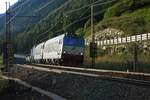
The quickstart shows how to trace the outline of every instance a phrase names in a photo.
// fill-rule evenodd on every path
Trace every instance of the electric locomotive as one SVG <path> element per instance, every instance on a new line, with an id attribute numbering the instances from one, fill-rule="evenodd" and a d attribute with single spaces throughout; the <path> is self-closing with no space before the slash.
<path id="1" fill-rule="evenodd" d="M 40 63 L 49 64 L 59 65 L 74 66 L 79 66 L 83 64 L 84 58 L 84 54 L 85 42 L 83 37 L 79 37 L 66 34 L 63 34 L 51 39 L 50 39 L 45 42 L 41 43 L 36 46 L 32 48 L 31 53 L 30 60 L 33 60 L 29 62 L 33 62 Z"/>

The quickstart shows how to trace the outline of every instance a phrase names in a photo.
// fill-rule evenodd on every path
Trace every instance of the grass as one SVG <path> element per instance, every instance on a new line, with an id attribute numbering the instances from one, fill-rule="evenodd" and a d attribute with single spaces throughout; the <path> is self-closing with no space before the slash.
<path id="1" fill-rule="evenodd" d="M 4 64 L 3 63 L 3 60 L 1 55 L 0 57 L 0 65 Z"/>
<path id="2" fill-rule="evenodd" d="M 96 63 L 95 68 L 100 69 L 110 70 L 125 71 L 133 71 L 133 64 L 134 58 L 132 57 L 134 57 L 133 53 L 129 53 L 128 51 L 128 53 L 116 54 L 105 54 L 101 55 L 100 52 L 101 50 L 99 49 L 100 51 L 98 51 L 98 55 L 96 59 Z M 136 69 L 137 73 L 138 72 L 150 73 L 150 53 L 147 52 L 146 54 L 142 53 L 138 53 L 138 65 Z M 92 61 L 92 60 L 89 56 L 89 49 L 87 46 L 85 52 L 85 56 L 84 67 L 86 67 L 91 68 L 92 64 L 91 65 Z"/>
<path id="3" fill-rule="evenodd" d="M 122 59 L 120 59 L 117 57 L 108 56 L 104 56 L 100 57 L 100 56 L 96 58 L 96 63 L 95 68 L 99 69 L 114 70 L 123 71 L 132 70 L 131 65 L 132 67 L 132 62 L 130 61 L 123 61 L 123 57 Z M 89 59 L 85 59 L 85 61 L 84 65 L 87 67 L 91 67 L 92 66 L 91 63 L 92 59 L 91 58 Z"/>
<path id="4" fill-rule="evenodd" d="M 3 63 L 3 59 L 1 55 L 0 57 L 0 68 L 2 68 Z"/>
<path id="5" fill-rule="evenodd" d="M 125 71 L 130 70 L 128 71 L 133 71 L 133 60 L 127 61 L 121 61 L 120 59 L 120 63 L 118 59 L 118 61 L 114 61 L 115 58 L 116 60 L 119 58 L 113 57 L 114 58 L 103 59 L 101 58 L 102 60 L 99 59 L 99 56 L 96 60 L 96 63 L 95 68 L 98 69 L 113 70 L 121 71 Z M 139 59 L 138 65 L 136 69 L 137 72 L 150 73 L 150 62 L 144 62 L 140 60 Z M 86 58 L 85 61 L 84 66 L 90 68 L 91 68 L 92 64 L 91 63 L 92 59 L 91 58 L 87 60 Z M 149 60 L 150 58 L 150 57 L 148 58 Z"/>
<path id="6" fill-rule="evenodd" d="M 4 66 L 3 65 L 3 59 L 1 55 L 0 56 L 0 68 L 1 70 Z"/>

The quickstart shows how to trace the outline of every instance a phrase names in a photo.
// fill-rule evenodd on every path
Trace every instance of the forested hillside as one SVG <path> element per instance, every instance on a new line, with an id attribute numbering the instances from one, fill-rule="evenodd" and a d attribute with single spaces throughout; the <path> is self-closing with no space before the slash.
<path id="1" fill-rule="evenodd" d="M 37 40 L 37 43 L 42 42 L 41 40 L 44 40 L 58 35 L 64 33 L 68 32 L 69 33 L 74 33 L 80 35 L 85 35 L 85 37 L 89 36 L 90 34 L 90 5 L 92 0 L 43 0 L 45 1 L 39 0 L 20 0 L 18 4 L 14 5 L 12 8 L 15 13 L 19 16 L 35 16 L 33 17 L 16 17 L 12 24 L 13 24 L 13 29 L 14 47 L 14 51 L 20 53 L 29 53 L 29 50 L 35 43 Z M 94 0 L 94 20 L 96 32 L 107 28 L 113 28 L 121 30 L 125 32 L 125 34 L 123 35 L 138 34 L 145 33 L 150 31 L 150 0 Z M 2 24 L 4 20 L 4 17 L 0 17 L 0 32 L 3 33 L 4 25 Z M 47 34 L 41 35 L 40 39 L 38 37 L 39 35 L 47 31 Z M 80 8 L 82 9 L 77 9 Z"/>
<path id="2" fill-rule="evenodd" d="M 150 0 L 124 0 L 120 1 L 111 7 L 105 12 L 103 21 L 102 21 L 96 26 L 102 29 L 106 27 L 109 27 L 119 29 L 124 31 L 126 33 L 123 35 L 132 35 L 146 33 L 150 32 Z"/>
<path id="3" fill-rule="evenodd" d="M 5 15 L 1 14 L 0 15 L 0 36 L 4 30 L 5 19 Z"/>
<path id="4" fill-rule="evenodd" d="M 44 17 L 40 18 L 38 22 L 35 23 L 37 24 L 30 24 L 33 26 L 31 26 L 26 30 L 18 34 L 16 39 L 15 37 L 15 48 L 19 48 L 18 49 L 14 51 L 19 52 L 24 52 L 29 51 L 30 48 L 34 45 L 35 45 L 35 41 L 37 41 L 38 36 L 48 30 L 47 34 L 41 36 L 38 40 L 43 40 L 43 38 L 48 37 L 47 39 L 67 32 L 68 33 L 76 33 L 76 32 L 79 28 L 83 28 L 86 22 L 87 22 L 87 25 L 86 25 L 88 28 L 88 24 L 90 17 L 90 4 L 93 3 L 89 0 L 48 0 L 50 1 L 41 7 L 38 7 L 35 12 L 37 13 L 31 13 L 38 16 L 42 16 Z M 107 8 L 112 5 L 113 5 L 114 1 L 106 4 L 96 6 L 95 9 L 96 16 L 95 21 L 99 21 L 103 19 L 103 15 L 106 9 Z M 96 2 L 93 4 L 98 4 L 103 3 L 110 0 L 97 0 L 93 1 Z M 27 11 L 29 11 L 29 9 L 24 9 Z M 78 35 L 83 35 L 83 32 L 80 34 Z M 35 0 L 38 3 L 40 1 Z M 77 9 L 77 11 L 74 11 L 74 9 Z M 78 8 L 82 8 L 83 9 L 78 9 Z M 38 43 L 40 42 L 42 41 L 38 41 Z M 34 0 L 33 0 L 31 1 L 33 2 Z M 39 4 L 41 4 L 40 2 Z M 49 13 L 46 13 L 47 12 Z M 74 23 L 75 22 L 77 23 Z"/>

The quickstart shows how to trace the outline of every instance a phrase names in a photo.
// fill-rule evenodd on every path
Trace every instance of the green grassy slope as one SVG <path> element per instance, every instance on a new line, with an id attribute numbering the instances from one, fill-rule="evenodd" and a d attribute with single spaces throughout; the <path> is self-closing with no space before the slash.
<path id="1" fill-rule="evenodd" d="M 108 9 L 104 15 L 104 17 L 103 21 L 98 24 L 97 27 L 97 28 L 102 29 L 109 27 L 116 28 L 122 30 L 127 34 L 124 35 L 132 35 L 145 33 L 150 32 L 150 1 L 148 0 L 124 0 L 117 3 Z"/>
<path id="2" fill-rule="evenodd" d="M 3 63 L 3 60 L 1 54 L 0 56 L 0 65 L 4 64 Z"/>

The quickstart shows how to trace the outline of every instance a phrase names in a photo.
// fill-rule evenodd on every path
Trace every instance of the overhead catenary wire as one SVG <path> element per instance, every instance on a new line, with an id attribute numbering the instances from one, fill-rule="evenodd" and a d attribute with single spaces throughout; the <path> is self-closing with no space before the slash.
<path id="1" fill-rule="evenodd" d="M 92 16 L 90 15 L 85 17 L 84 17 L 81 19 L 75 21 L 71 23 L 65 27 L 66 29 L 67 28 L 76 23 L 86 19 Z M 106 2 L 93 5 L 93 6 L 97 6 L 105 4 L 108 4 L 114 1 L 117 1 L 115 0 L 110 0 L 112 1 L 108 1 Z M 102 13 L 107 9 L 105 9 L 99 12 L 94 14 L 93 16 L 94 16 L 98 15 Z M 63 28 L 57 31 L 55 31 L 56 33 L 62 31 L 64 28 Z M 74 11 L 75 11 L 75 10 L 74 9 Z"/>
<path id="2" fill-rule="evenodd" d="M 50 13 L 49 13 L 47 17 L 48 17 L 54 14 L 58 11 L 63 8 L 71 2 L 73 0 L 68 0 L 67 2 L 62 5 L 58 8 L 54 10 Z M 44 19 L 42 20 L 40 21 L 42 22 L 44 20 L 46 20 Z"/>
<path id="3" fill-rule="evenodd" d="M 41 7 L 41 8 L 36 10 L 35 12 L 38 12 L 50 5 L 54 3 L 56 1 L 54 0 L 51 1 L 45 5 Z"/>
<path id="4" fill-rule="evenodd" d="M 25 3 L 22 3 L 19 7 L 18 5 L 18 9 L 19 9 L 17 13 L 8 21 L 7 22 L 6 24 L 8 24 L 14 20 L 21 11 L 22 7 Z M 28 1 L 29 1 L 30 0 L 28 0 Z"/>
<path id="5" fill-rule="evenodd" d="M 45 32 L 41 34 L 37 37 L 35 42 L 34 44 L 35 46 L 40 36 L 44 35 L 51 31 L 52 29 L 56 27 L 57 23 L 53 26 L 53 27 L 49 29 Z M 88 13 L 86 12 L 90 9 L 89 8 L 80 16 L 78 17 L 80 18 L 86 13 Z M 42 42 L 44 40 L 48 39 L 50 37 L 46 37 L 41 40 L 39 41 Z"/>
<path id="6" fill-rule="evenodd" d="M 49 16 L 53 14 L 64 7 L 73 0 L 68 0 L 68 2 L 67 2 L 55 10 L 49 14 Z M 82 10 L 80 9 L 82 9 L 90 6 L 91 4 L 89 5 L 85 7 L 78 8 L 72 11 Z M 97 2 L 91 3 L 94 4 L 99 2 L 101 1 L 95 1 Z M 49 31 L 50 31 L 50 29 L 46 30 Z M 53 29 L 52 27 L 51 29 Z M 44 33 L 46 33 L 45 31 Z M 89 9 L 89 8 L 88 7 L 88 9 Z"/>
<path id="7" fill-rule="evenodd" d="M 13 12 L 9 12 L 12 17 L 11 19 L 6 22 L 6 24 L 8 24 L 12 22 L 16 17 L 36 17 L 34 16 L 20 16 L 22 15 L 18 16 L 18 14 L 22 11 L 23 5 L 24 5 L 29 1 L 31 0 L 26 0 L 26 2 L 21 1 L 23 2 L 18 1 L 16 4 L 22 3 L 15 8 L 14 9 L 12 8 L 14 7 L 11 7 L 7 10 L 12 9 L 14 10 L 11 11 Z M 13 11 L 17 10 L 18 8 L 18 10 L 15 14 Z M 28 23 L 27 28 L 29 25 Z M 7 12 L 7 11 L 6 10 L 6 12 Z M 14 15 L 13 16 L 13 14 L 14 14 Z"/>
<path id="8" fill-rule="evenodd" d="M 18 8 L 15 9 L 19 9 L 18 12 L 6 24 L 7 24 L 13 21 L 21 11 L 22 7 L 25 3 L 22 3 L 21 5 L 18 6 Z M 68 2 L 67 2 L 58 8 L 56 9 L 50 13 L 49 16 L 53 14 L 68 4 L 71 0 L 68 0 Z M 30 0 L 27 0 L 30 1 Z M 20 9 L 19 8 L 20 8 Z"/>
<path id="9" fill-rule="evenodd" d="M 57 24 L 56 22 L 56 24 L 45 32 L 37 36 L 34 44 L 35 46 L 37 42 L 40 36 L 41 37 L 43 35 L 44 35 L 51 31 Z"/>
<path id="10" fill-rule="evenodd" d="M 68 0 L 68 1 L 58 8 L 54 10 L 54 11 L 49 14 L 49 16 L 50 16 L 58 11 L 70 3 L 72 0 Z"/>
<path id="11" fill-rule="evenodd" d="M 97 1 L 88 5 L 78 8 L 72 10 L 65 13 L 66 14 L 68 14 L 79 11 L 79 10 L 87 8 L 94 4 L 95 4 L 101 1 L 102 0 L 98 1 Z"/>
<path id="12" fill-rule="evenodd" d="M 109 0 L 109 1 L 101 3 L 93 4 L 93 7 L 105 4 L 108 4 L 116 1 L 118 0 Z"/>
<path id="13" fill-rule="evenodd" d="M 52 11 L 48 16 L 52 16 L 50 15 L 54 14 L 61 9 L 70 3 L 72 0 L 68 0 L 65 4 L 62 5 L 58 8 Z M 36 45 L 37 39 L 41 36 L 46 34 L 52 30 L 54 28 L 56 28 L 54 27 L 58 24 L 56 23 L 54 26 L 43 33 L 39 35 L 35 41 L 34 45 Z M 42 21 L 43 21 L 43 20 L 42 19 Z"/>
<path id="14" fill-rule="evenodd" d="M 49 32 L 54 28 L 55 28 L 55 27 L 57 23 L 53 26 L 53 27 L 49 29 L 45 32 L 41 34 L 40 35 L 40 36 L 45 34 Z M 85 14 L 83 13 L 79 18 L 83 16 Z M 87 12 L 89 8 L 88 8 L 86 12 L 85 13 Z"/>
<path id="15" fill-rule="evenodd" d="M 73 0 L 68 0 L 67 2 L 62 5 L 58 8 L 54 10 L 50 13 L 49 14 L 48 16 L 50 16 L 54 14 L 58 11 L 63 8 L 71 2 Z M 65 15 L 73 12 L 78 11 L 85 8 L 89 7 L 93 4 L 95 4 L 101 1 L 102 0 L 98 1 L 97 1 L 93 3 L 86 6 L 75 9 L 64 14 Z M 115 1 L 116 1 L 116 0 L 112 0 L 108 2 Z M 41 20 L 42 21 L 45 19 Z M 104 1 L 104 3 L 105 3 L 105 2 Z M 107 3 L 107 2 L 106 1 L 106 3 Z"/>
<path id="16" fill-rule="evenodd" d="M 95 4 L 96 3 L 98 2 L 95 2 L 87 6 L 84 8 L 89 7 L 93 4 L 95 5 L 92 6 L 100 6 L 101 5 L 110 3 L 115 1 L 117 0 L 110 0 L 112 1 L 102 2 L 104 3 Z M 73 11 L 67 12 L 69 13 L 83 9 L 84 7 L 82 7 L 75 10 L 71 10 Z M 91 16 L 92 15 L 88 16 L 83 18 L 79 20 L 76 21 L 80 21 L 81 20 L 81 21 Z M 71 24 L 69 24 L 69 26 L 77 22 L 75 21 Z M 103 12 L 102 10 L 100 13 Z M 95 17 L 95 14 L 94 15 Z M 67 26 L 68 26 L 68 25 L 67 24 Z"/>
<path id="17" fill-rule="evenodd" d="M 115 1 L 117 0 L 112 0 L 110 1 L 97 4 L 95 4 L 101 1 L 97 1 L 93 3 L 83 7 L 78 8 L 69 12 L 66 12 L 69 13 L 70 13 L 81 10 L 82 9 L 88 7 L 89 7 L 93 4 L 95 5 L 93 6 L 104 5 L 102 4 L 107 4 L 111 2 Z M 81 16 L 82 18 L 83 13 Z M 53 29 L 52 27 L 51 29 Z M 64 6 L 64 5 L 63 4 L 63 6 Z M 61 6 L 61 8 L 62 8 L 62 7 Z M 88 9 L 89 9 L 90 8 L 88 8 Z M 80 17 L 79 16 L 79 18 L 80 18 Z M 49 29 L 49 31 L 50 31 L 50 30 Z M 65 13 L 65 14 L 66 14 L 66 13 Z"/>
<path id="18" fill-rule="evenodd" d="M 70 12 L 64 13 L 67 14 L 68 13 L 69 14 L 69 13 L 72 13 L 88 7 L 89 10 L 89 7 L 92 5 L 94 6 L 104 5 L 104 4 L 107 4 L 116 1 L 116 0 L 107 1 L 107 2 L 100 2 L 100 1 L 97 1 L 93 3 L 86 6 L 75 9 L 71 11 Z M 88 18 L 90 18 L 91 15 L 82 18 L 81 17 L 84 15 L 83 13 L 79 18 L 81 18 L 81 19 L 77 20 L 72 23 L 71 23 L 65 27 L 62 28 L 63 28 L 57 31 L 53 32 L 56 33 L 64 30 L 64 28 L 70 27 L 72 25 L 78 22 L 79 22 Z M 58 11 L 58 10 L 62 9 L 65 5 L 67 5 L 71 0 L 59 7 L 58 9 L 55 10 L 53 12 L 49 14 L 49 17 L 51 15 Z M 49 29 L 45 32 L 41 34 L 40 34 L 41 37 L 43 35 L 52 30 L 55 26 Z M 104 12 L 105 10 L 103 10 L 98 13 L 95 14 L 93 15 L 95 16 Z M 45 39 L 49 37 L 43 38 Z M 85 14 L 87 11 L 85 11 Z M 99 4 L 98 2 L 100 2 Z M 98 4 L 97 3 L 98 3 Z"/>
<path id="19" fill-rule="evenodd" d="M 90 8 L 88 8 L 78 17 L 81 18 L 88 12 Z"/>
<path id="20" fill-rule="evenodd" d="M 56 23 L 53 27 L 49 29 L 45 32 L 41 34 L 37 37 L 36 42 L 34 44 L 35 46 L 39 37 L 46 34 L 52 30 L 54 28 L 55 28 L 58 23 Z M 84 17 L 84 14 L 88 12 L 89 8 L 84 12 L 83 13 L 83 14 L 79 16 L 80 19 L 83 15 Z M 49 38 L 50 37 L 46 37 L 41 40 L 40 41 L 40 42 Z"/>
<path id="21" fill-rule="evenodd" d="M 62 31 L 64 28 L 67 28 L 71 26 L 76 23 L 86 19 L 91 17 L 91 15 L 84 17 L 80 19 L 76 20 L 73 22 L 69 24 L 65 27 L 61 29 L 54 32 L 55 33 Z M 106 9 L 103 10 L 99 12 L 94 14 L 93 16 L 96 16 L 104 12 Z"/>
<path id="22" fill-rule="evenodd" d="M 13 6 L 16 8 L 13 9 L 14 11 L 18 9 L 23 5 L 26 3 L 23 1 L 19 1 L 16 3 L 17 7 Z M 27 2 L 31 0 L 27 0 L 26 2 Z M 20 3 L 21 3 L 21 4 L 20 5 Z M 17 4 L 18 4 L 18 5 L 17 6 Z"/>
<path id="23" fill-rule="evenodd" d="M 65 14 L 70 14 L 70 13 L 73 13 L 78 11 L 82 9 L 84 9 L 87 8 L 93 5 L 95 7 L 95 6 L 103 5 L 104 4 L 110 3 L 116 1 L 116 0 L 111 0 L 106 2 L 100 2 L 101 0 L 100 1 L 96 1 L 96 2 L 90 4 L 67 12 Z M 100 3 L 99 3 L 100 2 Z"/>
<path id="24" fill-rule="evenodd" d="M 64 4 L 62 5 L 58 8 L 52 11 L 49 15 L 49 16 L 55 13 L 59 10 L 61 9 L 72 1 L 73 0 L 69 0 Z M 42 34 L 46 34 L 47 33 L 56 26 L 56 24 L 51 28 L 49 29 L 45 32 Z M 46 7 L 50 4 L 54 2 L 56 0 L 54 0 L 52 1 L 40 9 L 40 10 L 44 8 L 45 7 Z M 41 37 L 41 34 L 40 35 Z"/>

